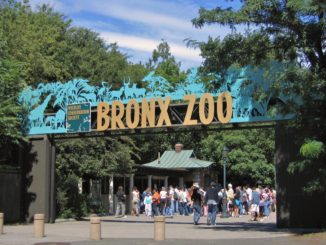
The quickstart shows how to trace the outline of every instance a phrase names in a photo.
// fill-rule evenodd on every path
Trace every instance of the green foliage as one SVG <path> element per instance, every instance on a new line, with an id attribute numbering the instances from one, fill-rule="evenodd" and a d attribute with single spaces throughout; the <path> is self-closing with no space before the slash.
<path id="1" fill-rule="evenodd" d="M 67 19 L 63 14 L 55 12 L 52 8 L 46 5 L 39 6 L 36 10 L 32 10 L 27 1 L 0 0 L 0 131 L 1 161 L 8 162 L 2 153 L 11 148 L 6 146 L 18 141 L 23 137 L 22 124 L 17 115 L 25 111 L 16 102 L 17 95 L 27 85 L 36 86 L 40 82 L 66 81 L 75 78 L 81 78 L 88 79 L 92 85 L 107 81 L 115 88 L 120 86 L 119 81 L 130 78 L 139 83 L 148 70 L 141 64 L 130 64 L 127 60 L 127 56 L 119 51 L 117 44 L 106 44 L 104 40 L 100 38 L 99 34 L 88 29 L 71 26 L 71 20 Z M 138 159 L 137 148 L 131 139 L 127 137 L 119 138 L 87 139 L 72 141 L 62 141 L 57 144 L 57 170 L 58 212 L 63 217 L 80 216 L 85 215 L 89 210 L 89 202 L 88 197 L 78 194 L 78 182 L 80 178 L 93 178 L 97 179 L 112 173 L 129 173 L 134 171 L 134 161 Z M 61 91 L 59 95 L 66 96 L 67 92 L 74 95 L 90 88 L 77 86 L 79 91 Z M 58 104 L 57 107 L 65 107 L 65 105 Z"/>
<path id="2" fill-rule="evenodd" d="M 291 174 L 299 173 L 305 170 L 305 168 L 312 162 L 307 160 L 304 160 L 300 161 L 290 162 L 287 168 L 287 171 Z"/>
<path id="3" fill-rule="evenodd" d="M 90 212 L 89 207 L 90 205 L 87 196 L 78 192 L 78 187 L 79 177 L 73 174 L 71 174 L 64 176 L 57 174 L 57 186 L 58 184 L 57 193 L 57 212 L 61 218 L 80 218 L 87 215 Z"/>
<path id="4" fill-rule="evenodd" d="M 207 42 L 198 42 L 192 41 L 188 44 L 199 46 L 205 59 L 203 70 L 212 71 L 217 67 L 223 69 L 231 64 L 239 65 L 248 64 L 261 64 L 264 60 L 276 59 L 282 62 L 295 64 L 288 67 L 279 77 L 278 82 L 273 88 L 276 92 L 286 94 L 294 93 L 300 95 L 303 99 L 301 105 L 295 107 L 297 118 L 292 124 L 299 132 L 294 143 L 301 151 L 293 162 L 289 163 L 288 168 L 289 173 L 295 174 L 304 173 L 306 177 L 301 181 L 305 191 L 325 191 L 325 155 L 322 149 L 326 138 L 324 127 L 325 123 L 326 89 L 326 48 L 325 29 L 326 17 L 325 13 L 326 7 L 324 1 L 316 0 L 303 1 L 299 0 L 291 0 L 287 1 L 279 0 L 255 0 L 251 1 L 243 1 L 240 9 L 236 10 L 229 8 L 225 9 L 219 6 L 211 10 L 200 8 L 198 17 L 192 20 L 193 24 L 197 27 L 214 24 L 229 26 L 234 32 L 227 36 L 223 40 L 210 38 Z M 245 34 L 236 33 L 236 28 L 248 26 Z M 305 142 L 306 138 L 315 139 L 315 142 Z"/>
<path id="5" fill-rule="evenodd" d="M 65 20 L 62 14 L 55 13 L 52 9 L 44 5 L 35 12 L 32 11 L 28 4 L 20 3 L 13 1 L 1 0 L 0 15 L 1 30 L 6 44 L 3 50 L 4 56 L 18 60 L 24 65 L 24 71 L 26 72 L 25 81 L 29 84 L 41 81 L 50 81 L 63 78 L 64 67 L 61 61 L 60 52 L 64 44 L 64 40 L 63 35 L 71 23 Z"/>
<path id="6" fill-rule="evenodd" d="M 326 184 L 326 171 L 325 164 L 322 159 L 325 159 L 325 152 L 324 143 L 319 141 L 313 140 L 307 140 L 300 148 L 300 154 L 303 159 L 295 161 L 289 163 L 287 170 L 290 174 L 299 174 L 312 175 L 313 177 L 308 180 L 303 188 L 305 192 L 311 194 L 314 192 L 323 192 Z"/>
<path id="7" fill-rule="evenodd" d="M 154 49 L 154 50 L 151 57 L 146 65 L 149 70 L 155 70 L 155 74 L 158 75 L 162 76 L 168 80 L 173 86 L 177 84 L 179 82 L 185 80 L 186 76 L 186 73 L 180 70 L 181 65 L 182 64 L 177 62 L 175 58 L 170 52 L 170 47 L 168 43 L 166 41 L 162 40 L 162 42 L 158 45 L 157 49 Z"/>
<path id="8" fill-rule="evenodd" d="M 225 160 L 227 161 L 227 181 L 232 183 L 241 185 L 246 184 L 254 185 L 259 181 L 266 185 L 274 185 L 274 170 L 275 168 L 273 163 L 274 145 L 274 133 L 272 129 L 254 129 L 252 130 L 230 131 L 218 132 L 211 134 L 201 141 L 201 156 L 205 156 L 219 165 L 222 166 Z M 223 155 L 223 148 L 226 146 L 229 150 L 225 159 Z"/>
<path id="9" fill-rule="evenodd" d="M 122 79 L 120 71 L 128 67 L 127 57 L 119 51 L 116 44 L 111 44 L 107 45 L 99 36 L 99 34 L 88 29 L 77 27 L 71 27 L 71 21 L 66 19 L 61 13 L 57 13 L 50 7 L 46 5 L 40 5 L 36 11 L 32 11 L 28 4 L 20 3 L 10 4 L 11 1 L 1 0 L 0 9 L 0 23 L 4 28 L 0 28 L 0 33 L 2 33 L 4 45 L 2 52 L 5 56 L 18 60 L 23 64 L 26 75 L 24 80 L 29 84 L 36 84 L 40 82 L 55 81 L 66 81 L 75 78 L 88 78 L 92 84 L 103 81 L 114 82 Z"/>
<path id="10" fill-rule="evenodd" d="M 138 163 L 147 163 L 157 158 L 158 152 L 162 153 L 166 150 L 174 149 L 174 145 L 179 142 L 183 144 L 185 149 L 193 149 L 197 158 L 201 159 L 210 160 L 216 163 L 217 169 L 219 177 L 222 182 L 222 167 L 224 162 L 223 153 L 224 146 L 227 146 L 230 150 L 227 156 L 227 181 L 237 185 L 242 185 L 247 184 L 254 185 L 259 181 L 264 184 L 273 186 L 275 173 L 274 160 L 275 143 L 273 129 L 255 129 L 251 130 L 240 130 L 215 132 L 195 131 L 187 133 L 163 134 L 159 135 L 141 136 L 135 137 L 136 144 L 140 146 L 140 151 L 141 161 Z"/>
<path id="11" fill-rule="evenodd" d="M 228 34 L 222 41 L 218 36 L 217 38 L 209 37 L 207 42 L 198 42 L 194 40 L 188 40 L 187 45 L 201 49 L 201 55 L 204 59 L 202 70 L 204 72 L 214 72 L 218 71 L 223 73 L 232 65 L 245 66 L 251 64 L 256 65 L 265 60 L 273 58 L 275 56 L 271 51 L 271 42 L 266 34 L 259 32 L 254 32 L 243 35 L 238 33 Z"/>
<path id="12" fill-rule="evenodd" d="M 310 1 L 292 0 L 288 1 L 278 0 L 274 1 L 268 0 L 256 0 L 252 1 L 243 1 L 242 7 L 236 11 L 230 8 L 224 9 L 220 7 L 210 10 L 202 8 L 199 11 L 199 16 L 191 21 L 197 27 L 201 27 L 206 24 L 211 24 L 215 23 L 228 26 L 234 29 L 240 24 L 253 26 L 260 29 L 262 33 L 269 35 L 273 50 L 278 58 L 283 59 L 295 60 L 300 58 L 305 62 L 309 62 L 312 69 L 321 70 L 326 68 L 325 50 L 322 49 L 325 47 L 325 38 L 324 34 L 325 22 L 325 5 L 320 1 Z M 302 54 L 305 57 L 298 57 Z"/>
<path id="13" fill-rule="evenodd" d="M 181 143 L 184 145 L 184 149 L 194 149 L 197 157 L 203 157 L 203 159 L 208 159 L 207 156 L 200 155 L 200 143 L 202 138 L 206 137 L 207 133 L 203 132 L 193 131 L 194 132 L 186 133 L 164 134 L 143 135 L 141 136 L 134 136 L 135 143 L 139 148 L 139 153 L 140 159 L 136 162 L 139 164 L 147 163 L 152 161 L 158 157 L 158 153 L 162 153 L 167 150 L 173 150 L 176 143 Z"/>
<path id="14" fill-rule="evenodd" d="M 137 155 L 138 149 L 132 140 L 128 137 L 112 138 L 104 138 L 82 139 L 62 141 L 57 144 L 57 159 L 56 163 L 57 185 L 57 207 L 59 215 L 63 217 L 81 217 L 87 214 L 91 209 L 91 203 L 88 196 L 84 194 L 79 194 L 78 189 L 78 182 L 82 179 L 86 180 L 93 179 L 98 179 L 116 173 L 130 173 L 134 172 L 135 162 L 140 157 Z"/>
<path id="15" fill-rule="evenodd" d="M 77 27 L 79 28 L 73 27 L 68 29 L 64 36 L 65 44 L 60 51 L 60 55 L 65 72 L 63 79 L 68 80 L 75 78 L 85 78 L 89 79 L 91 84 L 96 84 L 102 81 L 114 82 L 122 80 L 123 78 L 120 73 L 129 66 L 125 55 L 118 51 L 118 48 L 116 44 L 107 45 L 99 36 L 99 34 L 88 29 Z"/>
<path id="16" fill-rule="evenodd" d="M 16 102 L 18 93 L 24 85 L 20 74 L 21 64 L 15 61 L 6 59 L 0 59 L 0 140 L 1 138 L 0 144 L 8 144 L 9 142 L 18 143 L 23 136 L 21 126 L 21 120 L 16 116 L 22 112 L 22 108 L 19 107 Z"/>
<path id="17" fill-rule="evenodd" d="M 126 79 L 129 78 L 131 79 L 133 83 L 136 83 L 140 86 L 138 87 L 142 87 L 143 83 L 142 84 L 142 79 L 147 75 L 149 71 L 148 70 L 144 65 L 140 64 L 128 64 L 128 66 L 123 69 L 120 69 L 118 73 L 118 77 Z M 121 78 L 120 82 L 122 80 Z"/>
<path id="18" fill-rule="evenodd" d="M 113 138 L 81 139 L 64 141 L 57 144 L 57 170 L 63 175 L 73 174 L 77 176 L 99 178 L 115 173 L 132 173 L 134 166 L 134 159 L 138 159 L 140 157 L 136 154 L 137 148 L 132 140 L 127 137 Z"/>
<path id="19" fill-rule="evenodd" d="M 300 149 L 300 153 L 303 157 L 311 159 L 316 158 L 317 158 L 325 151 L 323 142 L 318 141 L 314 140 L 310 140 L 303 144 Z"/>

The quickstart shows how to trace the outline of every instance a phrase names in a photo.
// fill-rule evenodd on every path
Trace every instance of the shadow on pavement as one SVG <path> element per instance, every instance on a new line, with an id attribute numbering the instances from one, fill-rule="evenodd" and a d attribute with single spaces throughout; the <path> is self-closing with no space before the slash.
<path id="1" fill-rule="evenodd" d="M 187 239 L 168 239 L 164 241 L 155 241 L 152 239 L 128 239 L 120 238 L 104 239 L 100 241 L 87 241 L 72 243 L 74 245 L 106 245 L 114 244 L 125 245 L 131 245 L 129 244 L 138 245 L 148 245 L 159 244 L 161 245 L 166 244 L 189 245 L 199 245 L 197 244 L 206 245 L 214 245 L 218 244 L 229 245 L 262 245 L 260 244 L 269 245 L 305 245 L 307 241 L 298 240 L 291 237 L 282 237 L 278 238 L 266 238 L 260 239 L 256 238 L 252 239 L 241 239 L 243 240 L 235 239 L 223 239 L 219 240 L 207 239 L 203 240 Z M 315 245 L 320 245 L 325 244 L 323 240 L 319 240 L 312 243 Z"/>
<path id="2" fill-rule="evenodd" d="M 225 222 L 219 223 L 217 219 L 217 226 L 211 226 L 207 225 L 203 221 L 199 225 L 195 226 L 192 221 L 177 221 L 172 218 L 166 218 L 166 224 L 187 225 L 192 225 L 196 229 L 203 229 L 203 230 L 207 229 L 219 231 L 229 231 L 233 232 L 242 231 L 259 231 L 263 232 L 288 233 L 300 235 L 307 234 L 319 233 L 325 231 L 318 229 L 295 229 L 277 228 L 276 223 L 268 223 L 248 221 L 246 222 L 237 222 L 239 221 L 231 222 Z M 105 223 L 122 223 L 137 224 L 135 223 L 144 224 L 149 224 L 154 223 L 154 219 L 142 220 L 132 220 L 121 218 L 114 219 L 103 219 L 102 222 Z M 83 219 L 83 221 L 89 221 L 88 217 Z"/>
<path id="3" fill-rule="evenodd" d="M 276 224 L 275 223 L 271 223 L 249 222 L 233 222 L 231 223 L 222 223 L 215 225 L 217 226 L 199 225 L 198 224 L 197 229 L 210 229 L 220 231 L 230 231 L 234 232 L 241 231 L 252 231 L 273 232 L 278 233 L 282 232 L 295 234 L 299 235 L 308 234 L 319 233 L 323 231 L 324 230 L 316 229 L 291 229 L 277 228 Z"/>

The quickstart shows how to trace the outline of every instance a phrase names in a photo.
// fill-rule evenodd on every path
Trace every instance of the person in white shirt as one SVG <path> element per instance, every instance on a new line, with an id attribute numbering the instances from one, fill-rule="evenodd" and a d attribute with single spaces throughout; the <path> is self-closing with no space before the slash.
<path id="1" fill-rule="evenodd" d="M 167 192 L 165 187 L 162 187 L 162 188 L 160 192 L 160 211 L 161 215 L 165 216 L 165 210 L 166 204 Z"/>
<path id="2" fill-rule="evenodd" d="M 232 187 L 232 185 L 230 182 L 228 185 L 227 195 L 228 203 L 228 211 L 231 216 L 233 216 L 233 208 L 234 204 L 233 206 L 234 196 L 234 191 Z"/>
<path id="3" fill-rule="evenodd" d="M 171 200 L 170 211 L 170 215 L 173 216 L 175 211 L 175 204 L 176 202 L 174 193 L 175 193 L 174 189 L 172 185 L 170 185 L 169 190 L 169 195 Z"/>
<path id="4" fill-rule="evenodd" d="M 139 192 L 137 188 L 138 187 L 133 187 L 132 196 L 132 214 L 136 215 L 137 217 L 139 214 L 139 200 L 140 202 Z"/>
<path id="5" fill-rule="evenodd" d="M 248 198 L 251 202 L 252 198 L 252 189 L 250 187 L 246 187 L 246 192 L 248 196 Z M 249 205 L 250 207 L 250 202 Z"/>
<path id="6" fill-rule="evenodd" d="M 183 216 L 188 216 L 189 214 L 188 215 L 187 203 L 186 192 L 181 188 L 179 188 L 179 204 L 181 205 L 180 210 L 180 214 Z"/>

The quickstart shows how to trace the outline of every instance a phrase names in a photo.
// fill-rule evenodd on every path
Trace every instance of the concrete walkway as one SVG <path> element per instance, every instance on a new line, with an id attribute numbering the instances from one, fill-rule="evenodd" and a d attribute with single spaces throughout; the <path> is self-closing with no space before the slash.
<path id="1" fill-rule="evenodd" d="M 53 224 L 45 224 L 45 231 L 46 237 L 37 239 L 33 237 L 33 225 L 15 225 L 5 226 L 4 230 L 5 234 L 0 235 L 0 245 L 31 245 L 36 243 L 55 242 L 68 242 L 72 244 L 153 244 L 153 220 L 142 215 L 138 217 L 116 218 L 108 216 L 102 218 L 102 241 L 91 242 L 89 239 L 89 220 L 79 221 L 60 222 Z M 259 239 L 266 239 L 270 242 L 275 240 L 281 242 L 281 239 L 285 239 L 298 231 L 290 230 L 280 230 L 276 228 L 275 221 L 275 213 L 262 222 L 248 222 L 249 216 L 245 216 L 240 218 L 229 218 L 225 219 L 217 218 L 218 225 L 214 227 L 206 226 L 206 218 L 202 217 L 200 225 L 196 226 L 193 225 L 191 216 L 178 216 L 166 219 L 166 235 L 167 241 L 160 244 L 170 244 L 170 242 L 176 244 L 216 244 L 217 240 L 229 241 L 222 244 L 236 244 L 232 242 L 237 240 L 239 245 L 239 239 L 249 241 L 246 243 L 241 242 L 241 244 L 257 244 L 255 243 L 249 243 L 253 238 L 257 243 Z M 195 241 L 198 239 L 204 241 Z"/>

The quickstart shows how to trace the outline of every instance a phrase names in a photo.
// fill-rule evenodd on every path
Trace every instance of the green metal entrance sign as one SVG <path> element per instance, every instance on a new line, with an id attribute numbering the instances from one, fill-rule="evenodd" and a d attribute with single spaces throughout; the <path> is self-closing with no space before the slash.
<path id="1" fill-rule="evenodd" d="M 67 105 L 67 132 L 69 133 L 90 132 L 91 130 L 91 108 L 90 103 L 82 103 L 80 104 L 75 104 Z"/>

